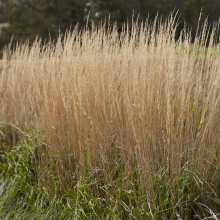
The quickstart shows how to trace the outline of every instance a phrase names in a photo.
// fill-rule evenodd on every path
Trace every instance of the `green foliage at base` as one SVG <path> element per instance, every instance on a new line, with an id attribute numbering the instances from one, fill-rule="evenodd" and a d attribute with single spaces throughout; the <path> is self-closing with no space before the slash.
<path id="1" fill-rule="evenodd" d="M 139 175 L 137 167 L 135 165 L 133 173 L 125 173 L 121 172 L 112 182 L 107 183 L 103 175 L 95 175 L 95 171 L 88 170 L 85 174 L 77 176 L 70 185 L 60 191 L 58 177 L 53 171 L 52 166 L 45 167 L 41 167 L 40 162 L 36 160 L 36 151 L 32 141 L 26 136 L 16 142 L 13 147 L 5 146 L 5 142 L 1 137 L 0 188 L 0 219 L 56 219 L 156 219 L 208 219 L 218 219 L 218 215 L 220 208 L 220 204 L 218 198 L 220 194 L 218 189 L 219 185 L 217 180 L 215 188 L 212 187 L 212 191 L 207 187 L 209 183 L 201 182 L 194 169 L 195 164 L 187 165 L 187 169 L 183 165 L 182 169 L 177 178 L 172 178 L 172 174 L 169 170 L 169 164 L 165 165 L 158 165 L 158 169 L 148 174 L 148 178 L 145 185 L 140 184 L 143 177 Z M 175 206 L 171 205 L 173 200 L 178 201 Z"/>

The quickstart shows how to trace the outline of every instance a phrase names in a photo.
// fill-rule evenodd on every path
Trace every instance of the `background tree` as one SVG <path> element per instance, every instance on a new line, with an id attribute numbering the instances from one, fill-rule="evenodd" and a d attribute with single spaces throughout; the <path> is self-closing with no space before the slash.
<path id="1" fill-rule="evenodd" d="M 71 25 L 74 25 L 80 21 L 82 21 L 83 17 L 82 16 L 85 3 L 85 1 L 83 0 L 62 0 L 64 1 L 56 0 L 22 0 L 23 5 L 27 8 L 29 8 L 33 11 L 37 12 L 37 13 L 42 15 L 43 19 L 43 20 L 42 24 L 46 24 L 45 26 L 50 28 L 50 30 L 54 31 L 50 34 L 56 38 L 57 38 L 59 34 L 59 30 L 64 31 Z"/>
<path id="2" fill-rule="evenodd" d="M 10 26 L 2 29 L 2 33 L 0 37 L 0 49 L 6 43 L 10 41 L 12 34 L 14 37 L 14 41 L 25 39 L 30 39 L 30 43 L 34 41 L 36 34 L 43 39 L 48 38 L 50 33 L 51 38 L 56 40 L 60 30 L 62 33 L 71 26 L 73 27 L 79 22 L 79 27 L 83 27 L 87 21 L 87 17 L 90 11 L 89 21 L 90 23 L 95 22 L 97 25 L 99 21 L 109 17 L 111 17 L 111 22 L 117 21 L 120 30 L 121 27 L 124 22 L 131 21 L 133 14 L 135 20 L 139 15 L 139 21 L 144 21 L 148 17 L 152 20 L 158 12 L 165 18 L 175 7 L 179 12 L 180 17 L 179 19 L 180 23 L 177 35 L 183 26 L 185 21 L 192 30 L 192 34 L 195 35 L 200 12 L 202 7 L 202 22 L 209 14 L 209 22 L 218 21 L 219 17 L 220 1 L 218 0 L 154 0 L 102 0 L 49 0 L 0 0 L 0 23 L 9 23 Z"/>

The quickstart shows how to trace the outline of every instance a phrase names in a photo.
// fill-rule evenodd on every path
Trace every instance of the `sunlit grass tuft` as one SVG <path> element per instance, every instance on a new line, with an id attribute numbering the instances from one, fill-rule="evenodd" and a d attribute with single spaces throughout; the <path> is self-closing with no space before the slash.
<path id="1" fill-rule="evenodd" d="M 1 161 L 0 188 L 0 217 L 7 219 L 202 219 L 210 218 L 218 219 L 220 213 L 219 186 L 220 108 L 220 48 L 216 41 L 217 25 L 213 25 L 208 39 L 206 22 L 192 45 L 190 33 L 184 29 L 179 39 L 175 39 L 176 24 L 174 15 L 170 15 L 164 24 L 160 19 L 140 24 L 133 22 L 132 32 L 125 25 L 121 34 L 115 26 L 106 28 L 105 24 L 80 31 L 76 27 L 73 32 L 60 37 L 56 44 L 50 43 L 43 46 L 38 38 L 30 48 L 28 43 L 21 43 L 12 51 L 9 46 L 4 51 L 0 76 Z"/>

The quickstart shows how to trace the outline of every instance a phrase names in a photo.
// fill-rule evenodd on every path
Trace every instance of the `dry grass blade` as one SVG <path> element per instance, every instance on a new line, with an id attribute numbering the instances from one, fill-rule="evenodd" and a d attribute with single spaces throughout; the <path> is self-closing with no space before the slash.
<path id="1" fill-rule="evenodd" d="M 192 44 L 190 33 L 184 29 L 179 39 L 175 40 L 176 26 L 176 20 L 175 15 L 171 14 L 165 23 L 156 18 L 153 23 L 148 22 L 140 24 L 133 22 L 132 31 L 124 27 L 120 34 L 115 26 L 106 28 L 105 24 L 80 31 L 76 28 L 72 33 L 68 32 L 64 36 L 59 38 L 56 44 L 49 43 L 43 46 L 39 39 L 30 47 L 27 43 L 20 43 L 12 52 L 8 47 L 4 52 L 0 75 L 0 117 L 4 124 L 10 123 L 22 132 L 23 128 L 36 129 L 38 137 L 46 145 L 39 147 L 38 156 L 42 154 L 42 160 L 45 167 L 51 167 L 59 185 L 59 193 L 65 194 L 66 188 L 76 186 L 73 177 L 79 180 L 81 176 L 102 179 L 100 186 L 109 185 L 114 186 L 115 182 L 126 177 L 122 189 L 128 192 L 133 183 L 138 184 L 138 190 L 147 190 L 147 202 L 151 219 L 157 219 L 156 213 L 169 212 L 180 219 L 186 214 L 196 198 L 207 205 L 209 199 L 204 198 L 204 193 L 211 191 L 203 182 L 207 182 L 211 185 L 216 185 L 219 173 L 220 95 L 220 45 L 215 42 L 217 26 L 213 27 L 210 38 L 206 37 L 209 30 L 206 21 L 201 32 L 198 31 L 194 44 Z M 161 167 L 167 171 L 164 175 L 154 174 L 161 171 Z M 98 186 L 93 188 L 94 192 L 99 193 Z M 126 197 L 125 202 L 126 206 L 131 201 Z M 50 184 L 51 194 L 56 193 Z M 119 193 L 113 186 L 112 193 Z M 134 215 L 134 210 L 130 209 L 130 216 Z M 218 195 L 213 188 L 211 194 Z M 139 204 L 136 196 L 135 204 Z M 139 192 L 134 191 L 137 197 Z"/>

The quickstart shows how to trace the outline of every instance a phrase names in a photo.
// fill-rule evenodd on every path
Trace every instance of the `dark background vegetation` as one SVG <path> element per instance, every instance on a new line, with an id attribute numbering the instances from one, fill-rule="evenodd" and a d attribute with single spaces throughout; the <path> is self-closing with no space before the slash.
<path id="1" fill-rule="evenodd" d="M 192 31 L 192 35 L 195 35 L 197 25 L 200 13 L 202 8 L 202 20 L 208 17 L 210 23 L 219 20 L 220 12 L 220 0 L 92 0 L 94 1 L 86 0 L 0 0 L 0 23 L 9 23 L 10 26 L 2 28 L 0 39 L 0 50 L 2 50 L 3 46 L 9 42 L 13 35 L 14 42 L 27 39 L 30 39 L 30 44 L 32 43 L 37 35 L 44 40 L 50 36 L 55 41 L 60 31 L 63 32 L 71 26 L 72 28 L 77 24 L 81 27 L 85 26 L 87 20 L 87 16 L 90 12 L 89 19 L 90 24 L 94 22 L 97 24 L 102 19 L 111 17 L 111 22 L 117 21 L 118 26 L 120 30 L 123 23 L 128 21 L 131 22 L 133 15 L 135 20 L 139 16 L 139 21 L 144 21 L 148 16 L 152 20 L 158 12 L 165 18 L 169 13 L 175 9 L 179 11 L 179 31 L 186 22 Z"/>

